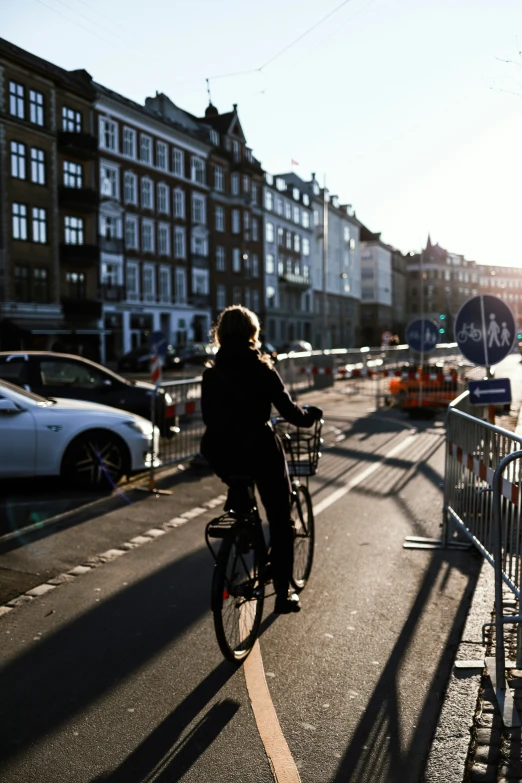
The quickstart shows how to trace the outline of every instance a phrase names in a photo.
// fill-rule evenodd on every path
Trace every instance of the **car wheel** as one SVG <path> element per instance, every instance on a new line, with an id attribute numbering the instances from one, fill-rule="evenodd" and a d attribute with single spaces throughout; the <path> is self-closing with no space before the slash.
<path id="1" fill-rule="evenodd" d="M 128 471 L 129 465 L 129 455 L 127 447 L 121 439 L 110 433 L 98 430 L 93 430 L 77 437 L 68 447 L 64 455 L 62 463 L 62 475 L 65 480 L 77 487 L 93 489 L 105 489 L 115 486 Z"/>

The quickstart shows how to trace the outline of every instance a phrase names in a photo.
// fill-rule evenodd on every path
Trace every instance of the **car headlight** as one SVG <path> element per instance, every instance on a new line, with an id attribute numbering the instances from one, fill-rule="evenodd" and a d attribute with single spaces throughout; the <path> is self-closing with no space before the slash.
<path id="1" fill-rule="evenodd" d="M 173 403 L 173 399 L 171 395 L 167 392 L 165 392 L 164 400 L 166 405 L 172 405 Z"/>
<path id="2" fill-rule="evenodd" d="M 146 436 L 151 437 L 153 432 L 153 425 L 145 420 L 141 421 L 137 420 L 130 420 L 125 422 L 125 425 L 129 427 L 135 431 L 141 434 Z"/>

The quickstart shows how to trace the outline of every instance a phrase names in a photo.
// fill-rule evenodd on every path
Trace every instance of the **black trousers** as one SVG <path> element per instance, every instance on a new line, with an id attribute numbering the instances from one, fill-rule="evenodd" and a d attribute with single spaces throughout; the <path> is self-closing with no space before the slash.
<path id="1" fill-rule="evenodd" d="M 208 461 L 217 475 L 226 483 L 229 476 L 249 476 L 253 478 L 266 512 L 270 531 L 271 559 L 274 587 L 277 594 L 287 597 L 293 566 L 293 534 L 290 513 L 291 489 L 283 447 L 280 440 L 270 428 L 266 427 L 262 431 L 238 437 L 231 437 L 229 432 L 226 437 L 206 431 L 201 444 L 201 452 Z"/>

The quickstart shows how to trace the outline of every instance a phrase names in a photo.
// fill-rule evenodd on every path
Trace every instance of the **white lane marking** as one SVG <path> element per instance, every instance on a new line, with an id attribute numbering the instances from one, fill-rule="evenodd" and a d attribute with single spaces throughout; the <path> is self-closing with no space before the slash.
<path id="1" fill-rule="evenodd" d="M 243 666 L 248 692 L 259 733 L 265 749 L 276 783 L 301 783 L 301 779 L 297 768 L 281 729 L 271 698 L 265 676 L 259 643 L 257 639 L 251 652 L 244 662 Z"/>
<path id="2" fill-rule="evenodd" d="M 353 489 L 376 471 L 382 468 L 383 464 L 395 455 L 409 446 L 418 436 L 416 434 L 407 436 L 406 438 L 389 451 L 387 455 L 377 462 L 369 466 L 356 476 L 348 481 L 346 485 L 336 490 L 317 504 L 314 508 L 314 516 L 318 515 Z"/>

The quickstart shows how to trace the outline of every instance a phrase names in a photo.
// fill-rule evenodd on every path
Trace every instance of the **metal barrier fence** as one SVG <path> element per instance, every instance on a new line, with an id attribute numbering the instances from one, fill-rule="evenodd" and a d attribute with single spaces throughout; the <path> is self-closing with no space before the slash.
<path id="1" fill-rule="evenodd" d="M 455 533 L 462 533 L 495 569 L 495 620 L 496 636 L 495 659 L 485 659 L 506 725 L 520 725 L 511 694 L 506 688 L 505 669 L 504 624 L 522 621 L 520 616 L 503 616 L 502 583 L 506 585 L 516 599 L 520 599 L 522 552 L 521 501 L 522 497 L 522 439 L 511 432 L 471 415 L 463 410 L 468 404 L 467 393 L 460 396 L 448 409 L 443 532 L 443 544 L 450 544 Z M 519 632 L 517 648 L 517 665 L 522 665 L 522 638 Z"/>

